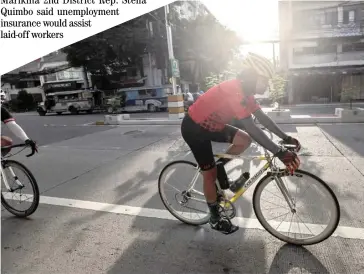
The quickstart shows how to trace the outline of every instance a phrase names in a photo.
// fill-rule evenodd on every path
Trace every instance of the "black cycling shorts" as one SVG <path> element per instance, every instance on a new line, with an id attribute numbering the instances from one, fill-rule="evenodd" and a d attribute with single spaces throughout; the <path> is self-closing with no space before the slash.
<path id="1" fill-rule="evenodd" d="M 226 125 L 222 131 L 216 132 L 212 132 L 207 130 L 203 128 L 192 120 L 187 113 L 182 122 L 181 127 L 181 133 L 183 138 L 190 148 L 200 168 L 204 171 L 212 169 L 215 165 L 215 160 L 213 154 L 212 146 L 211 142 L 232 143 L 234 138 L 236 134 L 239 129 L 230 125 Z"/>

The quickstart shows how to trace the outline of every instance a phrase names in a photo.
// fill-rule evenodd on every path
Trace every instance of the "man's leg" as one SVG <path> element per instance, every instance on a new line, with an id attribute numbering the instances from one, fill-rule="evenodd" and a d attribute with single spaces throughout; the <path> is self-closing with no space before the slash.
<path id="1" fill-rule="evenodd" d="M 213 141 L 220 142 L 227 142 L 232 144 L 229 147 L 226 152 L 228 154 L 235 155 L 239 155 L 243 153 L 251 144 L 252 140 L 250 136 L 248 134 L 241 130 L 235 127 L 228 125 L 227 125 L 224 130 L 224 134 L 219 136 Z M 224 165 L 232 159 L 224 159 L 219 159 Z"/>
<path id="2" fill-rule="evenodd" d="M 206 201 L 209 207 L 212 218 L 217 219 L 219 218 L 218 210 L 217 197 L 216 181 L 217 175 L 217 170 L 214 159 L 213 155 L 212 146 L 210 141 L 206 140 L 206 141 L 195 142 L 189 145 L 194 156 L 202 172 L 203 180 L 203 189 Z"/>
<path id="3" fill-rule="evenodd" d="M 204 192 L 211 214 L 210 223 L 211 227 L 215 229 L 220 231 L 225 234 L 229 234 L 235 232 L 239 228 L 233 225 L 226 219 L 222 218 L 219 214 L 219 205 L 217 199 L 216 189 L 217 169 L 215 165 L 211 143 L 209 141 L 209 147 L 206 146 L 204 149 L 204 158 L 201 162 L 200 166 L 203 171 L 202 173 L 204 181 Z M 251 143 L 251 139 L 248 134 L 236 128 L 232 127 L 220 132 L 215 134 L 211 134 L 211 140 L 218 142 L 224 142 L 232 143 L 227 151 L 227 153 L 234 155 L 239 155 L 249 147 Z"/>
<path id="4" fill-rule="evenodd" d="M 252 140 L 248 134 L 241 130 L 238 130 L 235 135 L 233 139 L 232 143 L 229 147 L 226 152 L 228 154 L 235 155 L 239 155 L 243 153 L 251 144 Z"/>

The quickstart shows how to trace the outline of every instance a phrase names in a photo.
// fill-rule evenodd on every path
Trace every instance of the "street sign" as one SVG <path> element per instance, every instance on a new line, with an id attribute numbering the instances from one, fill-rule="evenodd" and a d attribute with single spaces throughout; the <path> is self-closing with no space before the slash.
<path id="1" fill-rule="evenodd" d="M 180 77 L 179 63 L 178 60 L 174 59 L 170 59 L 171 65 L 172 77 L 176 77 L 176 78 Z"/>

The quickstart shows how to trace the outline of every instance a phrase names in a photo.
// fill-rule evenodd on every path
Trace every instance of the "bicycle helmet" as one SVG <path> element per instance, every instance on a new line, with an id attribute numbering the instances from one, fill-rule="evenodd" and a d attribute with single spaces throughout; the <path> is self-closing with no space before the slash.
<path id="1" fill-rule="evenodd" d="M 256 73 L 256 74 L 267 78 L 270 79 L 272 78 L 275 72 L 274 66 L 273 65 L 271 61 L 264 57 L 254 53 L 249 52 L 243 61 L 243 68 L 246 70 L 252 71 Z"/>

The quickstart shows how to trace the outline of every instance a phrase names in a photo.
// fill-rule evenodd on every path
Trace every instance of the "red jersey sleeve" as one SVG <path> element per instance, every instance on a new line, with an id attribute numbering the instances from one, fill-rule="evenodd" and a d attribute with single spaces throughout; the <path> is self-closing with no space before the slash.
<path id="1" fill-rule="evenodd" d="M 259 109 L 261 108 L 259 104 L 256 100 L 253 95 L 245 98 L 245 100 L 243 100 L 240 102 L 240 106 L 236 109 L 236 118 L 240 120 L 240 119 L 244 119 L 248 117 L 253 113 Z"/>

